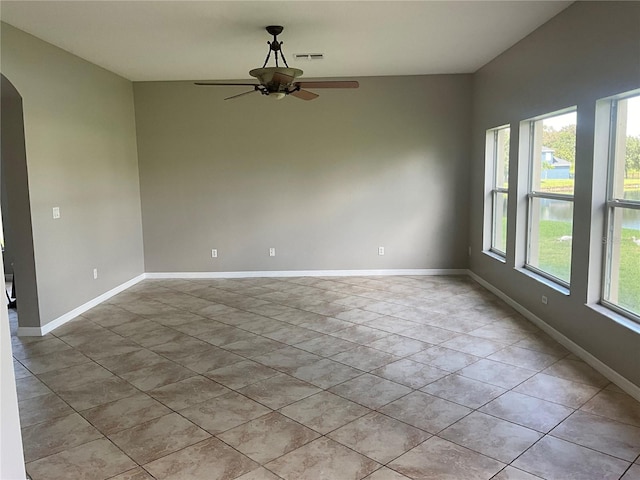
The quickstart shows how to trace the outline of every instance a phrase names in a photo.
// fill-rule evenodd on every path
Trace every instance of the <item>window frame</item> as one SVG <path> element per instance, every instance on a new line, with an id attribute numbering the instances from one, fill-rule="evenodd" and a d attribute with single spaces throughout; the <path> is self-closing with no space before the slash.
<path id="1" fill-rule="evenodd" d="M 550 200 L 571 202 L 572 206 L 572 216 L 575 212 L 575 205 L 574 194 L 562 194 L 539 191 L 534 189 L 534 162 L 541 160 L 536 155 L 536 123 L 551 118 L 574 112 L 577 114 L 577 107 L 572 107 L 546 114 L 524 121 L 528 126 L 528 156 L 526 206 L 526 220 L 525 241 L 524 262 L 523 267 L 536 275 L 541 277 L 568 290 L 570 289 L 571 269 L 570 266 L 569 281 L 560 278 L 535 266 L 530 263 L 532 248 L 533 236 L 532 229 L 534 213 L 534 203 L 535 199 L 546 199 Z M 574 225 L 572 217 L 572 222 L 571 227 L 573 232 Z"/>
<path id="2" fill-rule="evenodd" d="M 640 96 L 640 91 L 634 91 L 619 95 L 609 100 L 609 122 L 608 129 L 607 166 L 606 196 L 604 204 L 604 223 L 602 261 L 601 286 L 599 303 L 607 309 L 624 316 L 640 324 L 640 314 L 627 309 L 606 299 L 610 293 L 612 278 L 611 274 L 613 250 L 616 237 L 615 226 L 615 208 L 627 209 L 640 211 L 640 200 L 632 200 L 616 197 L 615 193 L 616 169 L 616 148 L 618 132 L 617 126 L 618 116 L 618 102 Z"/>
<path id="3" fill-rule="evenodd" d="M 500 150 L 499 142 L 500 132 L 505 130 L 509 132 L 509 140 L 511 137 L 511 129 L 509 124 L 487 130 L 486 143 L 491 145 L 486 149 L 490 152 L 491 168 L 491 181 L 489 193 L 491 202 L 490 219 L 489 252 L 505 260 L 507 247 L 505 235 L 505 243 L 503 252 L 497 245 L 496 225 L 499 220 L 502 224 L 502 214 L 498 215 L 498 195 L 505 195 L 507 207 L 509 200 L 509 190 L 508 181 L 509 173 L 510 149 L 508 155 L 503 160 L 507 168 L 507 187 L 498 185 L 499 154 Z M 508 222 L 507 217 L 507 223 L 504 227 L 506 233 Z"/>

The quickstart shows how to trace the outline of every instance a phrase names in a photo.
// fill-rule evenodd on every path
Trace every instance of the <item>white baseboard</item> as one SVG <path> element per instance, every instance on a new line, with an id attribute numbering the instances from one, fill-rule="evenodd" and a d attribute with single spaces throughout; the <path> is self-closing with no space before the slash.
<path id="1" fill-rule="evenodd" d="M 640 401 L 640 387 L 631 382 L 564 335 L 549 325 L 533 313 L 512 299 L 503 292 L 473 272 L 469 271 L 469 276 L 485 288 L 493 293 L 524 316 L 526 318 L 571 352 L 580 358 L 608 379 L 637 400 Z"/>
<path id="2" fill-rule="evenodd" d="M 110 290 L 63 315 L 55 319 L 41 327 L 18 327 L 17 336 L 43 336 L 92 308 L 138 283 L 146 278 L 146 274 L 142 274 Z"/>
<path id="3" fill-rule="evenodd" d="M 427 276 L 430 275 L 467 275 L 468 271 L 465 269 L 380 269 L 378 270 L 300 270 L 278 271 L 243 271 L 221 272 L 160 272 L 146 273 L 146 278 L 151 279 L 212 279 L 239 278 L 310 277 L 330 277 L 353 276 L 382 276 L 405 275 Z"/>

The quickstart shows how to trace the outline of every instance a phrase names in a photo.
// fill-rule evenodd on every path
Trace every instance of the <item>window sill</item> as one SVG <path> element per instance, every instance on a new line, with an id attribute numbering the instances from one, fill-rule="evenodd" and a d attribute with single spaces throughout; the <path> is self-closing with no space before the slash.
<path id="1" fill-rule="evenodd" d="M 563 295 L 568 296 L 570 295 L 570 289 L 532 271 L 523 267 L 516 267 L 515 270 L 522 274 L 539 282 Z"/>
<path id="2" fill-rule="evenodd" d="M 493 259 L 505 264 L 506 264 L 506 257 L 493 251 L 489 250 L 483 250 L 482 253 Z"/>

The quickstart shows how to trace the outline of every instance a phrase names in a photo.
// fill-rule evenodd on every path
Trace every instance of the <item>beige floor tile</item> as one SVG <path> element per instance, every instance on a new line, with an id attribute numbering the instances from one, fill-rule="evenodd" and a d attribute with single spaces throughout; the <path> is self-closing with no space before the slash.
<path id="1" fill-rule="evenodd" d="M 534 376 L 515 388 L 514 391 L 546 400 L 573 408 L 579 408 L 590 399 L 598 392 L 598 388 L 578 383 L 541 373 Z"/>
<path id="2" fill-rule="evenodd" d="M 116 355 L 98 359 L 97 363 L 98 363 L 110 371 L 118 375 L 119 375 L 160 363 L 166 362 L 166 359 L 159 355 L 149 350 L 143 349 L 139 349 L 139 350 L 121 355 Z"/>
<path id="3" fill-rule="evenodd" d="M 508 465 L 507 467 L 496 475 L 492 480 L 540 480 L 540 477 L 538 477 L 518 469 L 514 468 Z"/>
<path id="4" fill-rule="evenodd" d="M 640 480 L 640 465 L 636 464 L 633 464 L 621 478 L 620 480 Z"/>
<path id="5" fill-rule="evenodd" d="M 180 410 L 199 403 L 214 397 L 222 395 L 231 391 L 220 384 L 201 376 L 195 376 L 146 392 L 154 398 L 165 405 L 174 410 Z"/>
<path id="6" fill-rule="evenodd" d="M 365 480 L 411 480 L 407 477 L 386 467 L 383 467 L 363 479 Z"/>
<path id="7" fill-rule="evenodd" d="M 546 436 L 528 450 L 514 462 L 512 466 L 549 480 L 565 480 L 570 478 L 584 480 L 617 480 L 628 467 L 629 463 L 601 453 L 550 436 Z"/>
<path id="8" fill-rule="evenodd" d="M 437 437 L 433 437 L 391 462 L 388 466 L 393 469 L 414 479 L 427 480 L 488 480 L 503 468 L 504 464 L 495 460 L 482 455 Z"/>
<path id="9" fill-rule="evenodd" d="M 527 337 L 527 332 L 505 326 L 496 321 L 495 323 L 479 328 L 469 332 L 469 335 L 487 339 L 509 345 L 517 342 Z"/>
<path id="10" fill-rule="evenodd" d="M 373 328 L 392 334 L 400 334 L 404 331 L 415 327 L 420 324 L 411 321 L 392 316 L 383 316 L 367 322 L 363 325 Z"/>
<path id="11" fill-rule="evenodd" d="M 107 439 L 99 439 L 69 449 L 27 464 L 27 471 L 34 480 L 63 480 L 72 479 L 95 480 L 103 480 L 133 468 L 137 465 Z M 143 476 L 129 478 L 133 480 L 145 480 Z"/>
<path id="12" fill-rule="evenodd" d="M 67 416 L 56 418 L 30 426 L 22 428 L 22 438 L 24 449 L 25 462 L 29 462 L 58 453 L 69 448 L 83 444 L 102 437 L 99 431 L 92 426 L 77 413 L 74 413 Z"/>
<path id="13" fill-rule="evenodd" d="M 256 401 L 273 409 L 277 409 L 319 392 L 320 389 L 306 382 L 297 379 L 285 374 L 280 374 L 250 385 L 237 390 L 242 394 Z"/>
<path id="14" fill-rule="evenodd" d="M 387 337 L 390 333 L 363 325 L 355 325 L 332 333 L 331 335 L 356 343 L 363 344 L 367 344 L 383 338 Z"/>
<path id="15" fill-rule="evenodd" d="M 324 434 L 336 429 L 370 412 L 369 409 L 360 405 L 326 391 L 324 391 L 301 400 L 285 407 L 280 410 L 281 413 L 312 429 Z"/>
<path id="16" fill-rule="evenodd" d="M 130 457 L 140 464 L 144 464 L 206 439 L 211 436 L 206 432 L 176 413 L 173 413 L 160 417 L 108 436 L 112 441 Z"/>
<path id="17" fill-rule="evenodd" d="M 442 347 L 452 349 L 480 357 L 485 357 L 501 349 L 506 348 L 504 344 L 492 340 L 476 337 L 470 335 L 462 334 L 439 345 Z"/>
<path id="18" fill-rule="evenodd" d="M 573 409 L 558 404 L 515 392 L 510 391 L 480 408 L 480 411 L 491 415 L 544 433 L 548 432 L 572 413 Z"/>
<path id="19" fill-rule="evenodd" d="M 14 371 L 15 379 L 18 380 L 16 379 L 26 378 L 32 376 L 31 372 L 24 367 L 23 364 L 18 361 L 14 359 L 13 362 Z"/>
<path id="20" fill-rule="evenodd" d="M 282 322 L 283 326 L 277 330 L 263 334 L 264 336 L 273 340 L 279 341 L 289 345 L 293 345 L 301 342 L 310 340 L 321 335 L 323 333 L 300 326 L 293 326 Z"/>
<path id="21" fill-rule="evenodd" d="M 603 416 L 624 423 L 640 427 L 640 403 L 628 395 L 610 390 L 603 390 L 586 403 L 581 409 L 585 412 Z"/>
<path id="22" fill-rule="evenodd" d="M 328 335 L 322 335 L 311 340 L 295 344 L 295 347 L 324 357 L 328 357 L 349 350 L 358 346 L 357 344 Z"/>
<path id="23" fill-rule="evenodd" d="M 311 315 L 318 315 L 317 318 L 310 319 L 300 324 L 301 327 L 325 334 L 330 334 L 350 327 L 354 325 L 353 323 L 338 319 L 308 312 Z"/>
<path id="24" fill-rule="evenodd" d="M 255 357 L 254 356 L 253 360 L 269 367 L 285 373 L 290 374 L 297 369 L 304 366 L 312 364 L 321 359 L 321 357 L 310 352 L 289 346 Z"/>
<path id="25" fill-rule="evenodd" d="M 369 408 L 376 409 L 401 397 L 408 394 L 412 391 L 410 388 L 374 375 L 368 374 L 363 375 L 331 388 L 331 392 L 353 401 Z"/>
<path id="26" fill-rule="evenodd" d="M 39 396 L 19 401 L 18 405 L 19 409 L 20 423 L 21 427 L 25 427 L 73 413 L 73 409 L 53 392 L 48 394 Z"/>
<path id="27" fill-rule="evenodd" d="M 137 389 L 129 383 L 117 377 L 112 377 L 68 388 L 60 388 L 56 391 L 60 397 L 75 409 L 79 411 L 85 410 L 91 408 L 123 398 L 131 396 L 139 392 Z"/>
<path id="28" fill-rule="evenodd" d="M 380 409 L 381 412 L 399 420 L 434 434 L 454 423 L 471 412 L 471 410 L 460 405 L 420 392 L 414 392 L 391 403 Z"/>
<path id="29" fill-rule="evenodd" d="M 421 391 L 470 408 L 476 409 L 504 393 L 506 389 L 455 374 L 452 374 L 425 386 Z"/>
<path id="30" fill-rule="evenodd" d="M 486 359 L 482 359 L 460 370 L 458 373 L 466 377 L 508 389 L 512 388 L 536 374 L 536 371 L 506 364 Z"/>
<path id="31" fill-rule="evenodd" d="M 90 422 L 104 434 L 109 435 L 132 427 L 171 413 L 171 410 L 166 407 L 144 393 L 138 392 L 135 395 L 83 411 L 81 415 Z"/>
<path id="32" fill-rule="evenodd" d="M 514 344 L 514 346 L 525 348 L 562 357 L 566 356 L 568 352 L 566 349 L 547 335 L 541 332 L 529 333 L 525 338 Z"/>
<path id="33" fill-rule="evenodd" d="M 256 469 L 260 466 L 216 438 L 210 438 L 154 461 L 144 466 L 157 480 L 230 480 Z"/>
<path id="34" fill-rule="evenodd" d="M 449 372 L 454 372 L 474 363 L 480 359 L 480 357 L 455 350 L 438 346 L 424 350 L 409 357 L 412 360 L 433 366 Z"/>
<path id="35" fill-rule="evenodd" d="M 211 370 L 213 370 L 245 360 L 244 357 L 215 346 L 211 346 L 191 355 L 186 355 L 174 358 L 175 362 L 197 373 L 203 374 Z"/>
<path id="36" fill-rule="evenodd" d="M 123 337 L 129 337 L 133 335 L 144 335 L 153 332 L 155 333 L 157 327 L 161 332 L 163 328 L 147 318 L 142 317 L 119 325 L 111 328 L 110 329 L 111 331 Z"/>
<path id="37" fill-rule="evenodd" d="M 286 346 L 285 344 L 260 336 L 255 335 L 253 338 L 224 345 L 224 348 L 236 354 L 250 358 L 254 358 L 284 347 Z"/>
<path id="38" fill-rule="evenodd" d="M 30 376 L 15 380 L 18 399 L 21 401 L 53 393 L 50 389 L 35 376 Z"/>
<path id="39" fill-rule="evenodd" d="M 338 354 L 331 357 L 331 359 L 358 369 L 365 371 L 370 371 L 383 366 L 399 359 L 397 356 L 386 353 L 382 351 L 364 346 L 360 346 Z"/>
<path id="40" fill-rule="evenodd" d="M 22 360 L 22 362 L 33 374 L 40 374 L 51 371 L 65 368 L 84 363 L 91 362 L 91 359 L 74 349 L 65 349 L 54 353 L 27 358 Z"/>
<path id="41" fill-rule="evenodd" d="M 460 333 L 428 325 L 418 325 L 418 326 L 410 328 L 401 332 L 403 336 L 405 336 L 428 343 L 435 345 L 442 343 L 457 337 Z"/>
<path id="42" fill-rule="evenodd" d="M 498 351 L 488 357 L 488 359 L 532 370 L 541 370 L 553 364 L 560 358 L 556 355 L 549 354 L 515 346 L 511 346 Z"/>
<path id="43" fill-rule="evenodd" d="M 267 464 L 267 468 L 286 480 L 316 480 L 325 479 L 360 480 L 381 466 L 372 460 L 355 452 L 328 438 L 322 437 Z"/>
<path id="44" fill-rule="evenodd" d="M 245 474 L 240 476 L 235 480 L 280 480 L 280 477 L 262 467 Z"/>
<path id="45" fill-rule="evenodd" d="M 373 374 L 412 388 L 418 389 L 426 385 L 446 376 L 448 372 L 444 370 L 408 359 L 402 359 L 370 372 Z"/>
<path id="46" fill-rule="evenodd" d="M 49 372 L 39 375 L 38 378 L 54 391 L 64 388 L 72 388 L 93 381 L 115 377 L 112 373 L 95 363 L 92 362 Z"/>
<path id="47" fill-rule="evenodd" d="M 116 335 L 104 336 L 100 342 L 96 342 L 94 338 L 88 338 L 86 343 L 83 343 L 74 347 L 83 354 L 94 360 L 106 357 L 108 356 L 124 354 L 138 350 L 141 347 L 136 343 L 123 337 Z"/>
<path id="48" fill-rule="evenodd" d="M 358 324 L 363 324 L 381 317 L 382 315 L 378 313 L 373 312 L 369 310 L 365 310 L 358 308 L 354 308 L 354 309 L 342 312 L 336 313 L 335 318 L 351 322 Z"/>
<path id="49" fill-rule="evenodd" d="M 120 376 L 139 389 L 143 391 L 149 391 L 196 375 L 196 373 L 173 362 L 166 360 L 160 363 L 156 363 L 148 367 L 141 368 L 133 371 L 121 374 Z"/>
<path id="50" fill-rule="evenodd" d="M 423 431 L 379 413 L 370 413 L 332 432 L 328 436 L 332 439 L 380 463 L 385 464 L 429 438 L 431 435 Z"/>
<path id="51" fill-rule="evenodd" d="M 206 372 L 205 376 L 227 387 L 235 390 L 256 382 L 278 375 L 278 371 L 256 362 L 249 360 L 245 360 L 240 362 L 220 368 Z"/>
<path id="52" fill-rule="evenodd" d="M 640 455 L 640 428 L 614 421 L 601 416 L 589 414 L 578 410 L 560 424 L 552 431 L 550 435 L 623 459 L 632 462 Z"/>
<path id="53" fill-rule="evenodd" d="M 318 433 L 292 420 L 277 412 L 273 412 L 217 435 L 222 440 L 255 461 L 263 464 L 294 450 L 319 437 Z"/>
<path id="54" fill-rule="evenodd" d="M 438 436 L 445 439 L 505 463 L 510 463 L 539 439 L 543 435 L 535 431 L 479 412 L 473 412 L 439 433 Z"/>
<path id="55" fill-rule="evenodd" d="M 38 356 L 50 354 L 67 350 L 71 348 L 68 344 L 57 338 L 51 337 L 37 341 L 28 341 L 21 337 L 13 337 L 19 340 L 12 343 L 12 351 L 13 355 L 16 359 L 21 360 Z"/>
<path id="56" fill-rule="evenodd" d="M 212 434 L 217 434 L 231 429 L 270 412 L 271 410 L 266 407 L 243 396 L 234 392 L 230 392 L 208 400 L 180 411 L 180 414 L 205 430 Z"/>
<path id="57" fill-rule="evenodd" d="M 386 337 L 368 344 L 367 346 L 401 357 L 405 357 L 416 353 L 431 347 L 431 344 L 423 342 L 400 335 L 395 334 L 391 334 Z"/>
<path id="58" fill-rule="evenodd" d="M 594 386 L 600 388 L 606 386 L 610 381 L 584 362 L 568 359 L 562 359 L 545 369 L 542 373 L 562 378 L 576 382 Z"/>
<path id="59" fill-rule="evenodd" d="M 344 382 L 362 374 L 362 371 L 335 361 L 325 358 L 310 364 L 300 366 L 292 371 L 291 375 L 321 388 L 325 389 Z"/>
<path id="60" fill-rule="evenodd" d="M 142 467 L 138 467 L 131 470 L 129 470 L 121 474 L 111 478 L 108 480 L 154 480 Z"/>

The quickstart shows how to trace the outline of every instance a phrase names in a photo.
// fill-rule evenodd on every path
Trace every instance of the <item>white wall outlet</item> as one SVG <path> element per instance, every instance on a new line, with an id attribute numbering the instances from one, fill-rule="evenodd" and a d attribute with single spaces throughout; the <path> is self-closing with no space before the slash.
<path id="1" fill-rule="evenodd" d="M 274 247 L 270 247 L 272 248 L 269 248 L 269 256 L 271 257 L 275 257 L 276 255 L 276 249 Z"/>
<path id="2" fill-rule="evenodd" d="M 98 278 L 98 270 L 99 269 L 95 268 L 93 270 L 93 276 L 94 280 Z"/>
<path id="3" fill-rule="evenodd" d="M 53 219 L 59 219 L 60 217 L 60 208 L 58 207 L 53 207 L 52 210 Z"/>
<path id="4" fill-rule="evenodd" d="M 216 258 L 218 257 L 218 253 L 217 249 L 212 249 L 211 252 L 211 256 L 212 258 Z"/>
<path id="5" fill-rule="evenodd" d="M 546 305 L 548 304 L 548 300 L 547 296 L 543 295 L 542 296 L 541 300 L 542 304 Z"/>
<path id="6" fill-rule="evenodd" d="M 383 256 L 385 253 L 385 248 L 383 246 L 379 246 L 378 249 L 378 255 Z"/>

